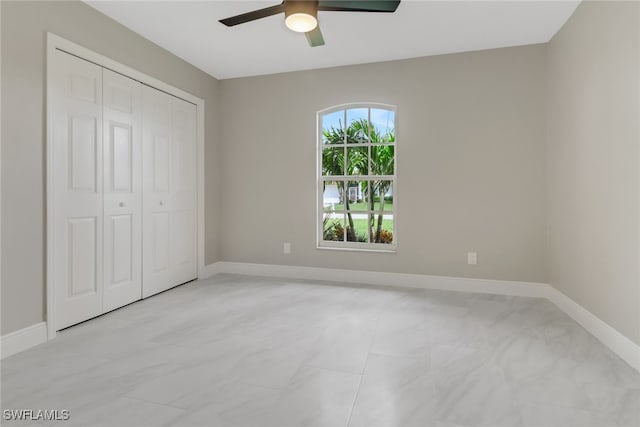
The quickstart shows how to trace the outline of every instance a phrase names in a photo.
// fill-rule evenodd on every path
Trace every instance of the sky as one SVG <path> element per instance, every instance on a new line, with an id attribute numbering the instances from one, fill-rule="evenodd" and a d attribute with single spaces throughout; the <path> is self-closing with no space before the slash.
<path id="1" fill-rule="evenodd" d="M 371 121 L 377 130 L 381 135 L 385 135 L 390 131 L 394 130 L 394 123 L 395 115 L 394 111 L 371 108 Z M 340 110 L 322 116 L 322 123 L 323 129 L 338 128 L 342 126 L 345 122 L 345 110 Z M 360 119 L 367 119 L 368 115 L 367 108 L 346 109 L 346 122 L 347 124 Z"/>

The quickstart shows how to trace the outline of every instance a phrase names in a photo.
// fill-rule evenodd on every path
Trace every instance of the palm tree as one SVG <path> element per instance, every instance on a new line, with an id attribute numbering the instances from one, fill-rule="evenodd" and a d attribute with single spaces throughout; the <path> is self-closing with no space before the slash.
<path id="1" fill-rule="evenodd" d="M 394 175 L 394 155 L 395 151 L 393 146 L 384 145 L 382 146 L 372 146 L 371 153 L 371 158 L 372 170 L 375 175 Z M 371 182 L 373 187 L 373 194 L 379 194 L 378 214 L 376 231 L 374 235 L 375 243 L 381 243 L 382 233 L 383 216 L 385 201 L 385 197 L 391 186 L 391 181 L 380 180 Z M 372 196 L 370 199 L 371 210 L 374 210 L 374 199 Z"/>
<path id="2" fill-rule="evenodd" d="M 393 131 L 383 135 L 366 119 L 360 119 L 350 123 L 345 131 L 340 124 L 338 129 L 333 127 L 322 132 L 328 146 L 323 147 L 322 169 L 323 175 L 383 175 L 394 175 L 394 147 L 389 145 L 371 146 L 371 158 L 369 162 L 367 147 L 358 147 L 358 144 L 364 144 L 369 141 L 382 144 L 395 142 L 395 136 Z M 385 243 L 381 240 L 385 197 L 391 185 L 391 181 L 376 180 L 371 182 L 370 189 L 365 181 L 362 189 L 368 201 L 370 211 L 375 211 L 375 194 L 379 197 L 378 211 L 376 224 L 370 223 L 369 228 L 370 242 Z M 349 198 L 345 188 L 344 181 L 338 181 L 337 185 L 342 195 L 348 219 L 347 236 L 348 241 L 358 241 L 350 208 Z M 348 143 L 348 157 L 346 163 L 344 157 L 345 151 L 343 147 L 329 147 L 333 144 L 343 144 Z"/>
<path id="3" fill-rule="evenodd" d="M 384 214 L 385 195 L 389 190 L 391 185 L 391 181 L 377 180 L 371 182 L 371 195 L 368 195 L 369 207 L 370 211 L 375 211 L 375 195 L 377 194 L 379 198 L 377 221 L 375 227 L 373 223 L 369 223 L 370 242 L 382 243 L 382 229 Z M 381 176 L 394 174 L 395 156 L 394 146 L 388 145 L 371 146 L 371 175 L 379 175 Z M 359 132 L 370 136 L 371 143 L 378 143 L 382 144 L 395 142 L 395 135 L 393 131 L 383 135 L 366 119 L 361 119 L 350 124 Z"/>
<path id="4" fill-rule="evenodd" d="M 341 176 L 346 174 L 351 176 L 355 172 L 366 173 L 366 167 L 363 168 L 363 163 L 366 163 L 366 147 L 357 150 L 351 150 L 345 168 L 344 148 L 340 146 L 323 148 L 323 156 L 322 163 L 323 175 Z M 345 131 L 339 122 L 339 128 L 332 127 L 323 133 L 328 145 L 335 144 L 356 144 L 367 143 L 367 135 L 355 126 L 351 125 Z M 343 199 L 348 220 L 347 235 L 347 241 L 358 241 L 350 208 L 350 201 L 346 190 L 344 181 L 337 181 L 337 186 Z M 364 155 L 361 149 L 364 148 Z"/>

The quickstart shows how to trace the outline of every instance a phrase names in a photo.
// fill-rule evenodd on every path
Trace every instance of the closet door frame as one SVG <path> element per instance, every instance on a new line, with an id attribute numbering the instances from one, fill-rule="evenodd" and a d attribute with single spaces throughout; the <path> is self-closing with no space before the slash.
<path id="1" fill-rule="evenodd" d="M 56 214 L 55 209 L 54 160 L 53 109 L 53 92 L 52 87 L 53 81 L 52 58 L 57 50 L 70 54 L 140 82 L 145 85 L 149 86 L 196 105 L 196 150 L 197 182 L 196 186 L 197 218 L 197 271 L 199 279 L 209 276 L 204 260 L 204 207 L 205 203 L 204 190 L 204 100 L 191 94 L 77 44 L 52 33 L 47 33 L 47 65 L 46 78 L 47 82 L 46 149 L 46 234 L 47 238 L 46 249 L 46 312 L 47 338 L 50 340 L 56 337 L 56 319 L 55 246 L 55 226 Z"/>

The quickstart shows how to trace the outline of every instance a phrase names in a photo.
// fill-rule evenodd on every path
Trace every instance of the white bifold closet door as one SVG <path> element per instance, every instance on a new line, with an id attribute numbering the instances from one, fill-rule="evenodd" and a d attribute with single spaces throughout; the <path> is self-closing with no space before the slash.
<path id="1" fill-rule="evenodd" d="M 54 254 L 54 274 L 56 285 L 56 329 L 61 329 L 103 313 L 103 170 L 102 75 L 102 67 L 56 50 L 51 63 L 52 77 L 51 81 L 53 133 L 53 187 L 46 190 L 54 192 Z"/>
<path id="2" fill-rule="evenodd" d="M 136 81 L 106 69 L 103 69 L 103 146 L 104 232 L 104 292 L 103 311 L 109 311 L 142 298 L 142 187 L 141 100 L 142 84 Z"/>
<path id="3" fill-rule="evenodd" d="M 197 181 L 196 166 L 196 106 L 190 103 L 150 87 L 143 86 L 143 252 L 143 298 L 197 278 L 197 233 L 196 188 Z"/>
<path id="4" fill-rule="evenodd" d="M 53 275 L 55 282 L 56 305 L 55 326 L 59 330 L 156 293 L 197 278 L 196 105 L 144 85 L 137 81 L 61 51 L 56 51 L 49 65 L 51 72 L 50 88 L 51 104 L 53 184 L 47 190 L 53 197 Z"/>

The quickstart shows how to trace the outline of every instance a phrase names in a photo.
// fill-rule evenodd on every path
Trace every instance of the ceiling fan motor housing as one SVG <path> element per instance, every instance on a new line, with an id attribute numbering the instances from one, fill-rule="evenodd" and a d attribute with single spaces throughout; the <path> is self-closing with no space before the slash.
<path id="1" fill-rule="evenodd" d="M 297 14 L 303 14 L 311 16 L 317 20 L 318 5 L 319 1 L 299 0 L 285 0 L 284 2 L 285 20 L 292 15 Z"/>

